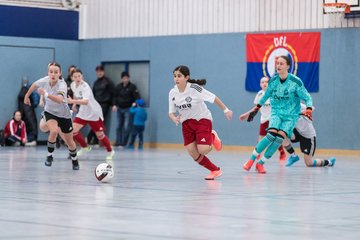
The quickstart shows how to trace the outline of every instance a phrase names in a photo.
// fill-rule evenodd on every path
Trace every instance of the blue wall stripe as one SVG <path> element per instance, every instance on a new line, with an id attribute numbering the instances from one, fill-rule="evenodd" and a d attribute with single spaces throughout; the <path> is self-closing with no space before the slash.
<path id="1" fill-rule="evenodd" d="M 61 10 L 24 7 L 10 6 L 0 5 L 0 35 L 5 36 L 27 37 L 40 38 L 62 39 L 71 40 L 78 40 L 79 19 L 79 15 L 77 11 Z"/>

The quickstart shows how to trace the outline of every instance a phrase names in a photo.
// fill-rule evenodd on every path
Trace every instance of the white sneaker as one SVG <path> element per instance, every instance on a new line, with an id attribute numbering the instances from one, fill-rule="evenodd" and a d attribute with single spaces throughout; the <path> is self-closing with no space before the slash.
<path id="1" fill-rule="evenodd" d="M 109 152 L 106 158 L 108 164 L 108 161 L 111 161 L 111 163 L 114 155 L 115 155 L 115 151 L 113 150 L 110 152 Z"/>
<path id="2" fill-rule="evenodd" d="M 30 142 L 25 143 L 25 146 L 37 146 L 37 142 L 35 140 Z"/>
<path id="3" fill-rule="evenodd" d="M 85 154 L 86 153 L 90 152 L 92 149 L 91 145 L 90 147 L 89 145 L 88 147 L 82 148 L 77 152 L 77 156 L 81 156 Z"/>

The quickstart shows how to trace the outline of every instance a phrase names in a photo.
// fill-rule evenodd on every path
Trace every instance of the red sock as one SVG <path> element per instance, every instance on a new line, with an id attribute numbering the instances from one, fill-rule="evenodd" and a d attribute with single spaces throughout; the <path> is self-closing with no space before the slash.
<path id="1" fill-rule="evenodd" d="M 221 169 L 215 165 L 205 156 L 204 155 L 200 155 L 195 161 L 199 163 L 202 166 L 206 168 L 211 171 L 215 171 Z"/>
<path id="2" fill-rule="evenodd" d="M 108 152 L 111 152 L 112 150 L 111 142 L 110 141 L 107 136 L 103 135 L 105 136 L 101 139 L 98 140 L 101 142 Z"/>
<path id="3" fill-rule="evenodd" d="M 74 140 L 79 143 L 80 146 L 84 148 L 88 146 L 83 136 L 80 132 L 76 132 L 78 133 L 74 133 L 73 136 Z"/>
<path id="4" fill-rule="evenodd" d="M 285 153 L 283 146 L 281 145 L 278 149 L 281 154 Z"/>

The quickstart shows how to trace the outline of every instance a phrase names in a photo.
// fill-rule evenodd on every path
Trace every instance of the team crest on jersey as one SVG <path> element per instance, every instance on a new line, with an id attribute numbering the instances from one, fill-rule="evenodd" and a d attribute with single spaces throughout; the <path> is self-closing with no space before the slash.
<path id="1" fill-rule="evenodd" d="M 191 102 L 192 100 L 192 98 L 190 97 L 186 97 L 185 101 L 187 102 Z"/>
<path id="2" fill-rule="evenodd" d="M 175 97 L 174 98 L 173 96 L 172 101 L 175 101 Z"/>

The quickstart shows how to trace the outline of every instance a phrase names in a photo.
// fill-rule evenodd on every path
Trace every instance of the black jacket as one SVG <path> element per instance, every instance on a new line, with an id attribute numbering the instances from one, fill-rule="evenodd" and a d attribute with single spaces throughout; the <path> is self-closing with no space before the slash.
<path id="1" fill-rule="evenodd" d="M 67 95 L 72 98 L 73 98 L 73 93 L 71 89 L 71 85 L 72 81 L 69 75 L 65 80 L 65 81 L 67 85 Z"/>
<path id="2" fill-rule="evenodd" d="M 106 103 L 110 105 L 112 104 L 113 97 L 114 85 L 111 80 L 104 76 L 103 78 L 99 78 L 94 82 L 93 89 L 93 93 L 96 100 L 101 104 L 106 104 Z"/>
<path id="3" fill-rule="evenodd" d="M 18 110 L 20 111 L 22 115 L 22 119 L 25 123 L 28 136 L 28 138 L 29 138 L 31 134 L 33 138 L 36 138 L 33 140 L 36 140 L 38 132 L 37 121 L 37 119 L 35 111 L 35 104 L 32 98 L 30 98 L 31 103 L 30 107 L 29 105 L 24 104 L 24 98 L 28 90 L 28 88 L 26 87 L 22 87 L 18 95 Z"/>
<path id="4" fill-rule="evenodd" d="M 133 102 L 134 104 L 135 100 L 140 98 L 139 92 L 138 91 L 136 85 L 130 82 L 126 85 L 128 86 L 124 86 L 123 83 L 118 84 L 115 89 L 114 94 L 113 104 L 120 108 L 130 108 Z"/>

